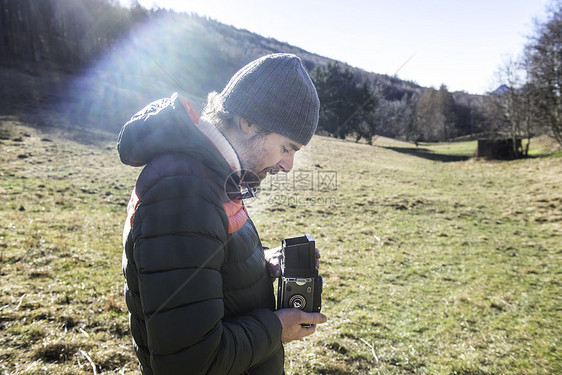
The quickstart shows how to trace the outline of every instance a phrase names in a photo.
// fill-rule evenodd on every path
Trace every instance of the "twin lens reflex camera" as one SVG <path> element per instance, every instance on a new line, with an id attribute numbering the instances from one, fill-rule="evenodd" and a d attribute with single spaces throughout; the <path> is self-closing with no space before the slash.
<path id="1" fill-rule="evenodd" d="M 315 252 L 315 242 L 311 235 L 307 234 L 306 235 L 282 240 L 282 245 L 283 257 L 281 263 L 281 275 L 278 281 L 278 295 L 277 308 L 296 308 L 308 312 L 320 312 L 321 308 L 322 278 L 319 274 L 316 267 Z"/>

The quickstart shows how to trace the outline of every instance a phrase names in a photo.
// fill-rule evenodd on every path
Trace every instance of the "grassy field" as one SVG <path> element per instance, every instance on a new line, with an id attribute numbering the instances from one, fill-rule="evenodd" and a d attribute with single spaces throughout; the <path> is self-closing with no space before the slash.
<path id="1" fill-rule="evenodd" d="M 311 337 L 286 345 L 286 374 L 562 374 L 562 160 L 559 155 L 506 162 L 492 162 L 470 159 L 475 143 L 415 146 L 379 137 L 374 146 L 318 137 L 300 153 L 295 170 L 286 180 L 266 180 L 261 195 L 248 206 L 265 245 L 276 246 L 283 237 L 312 233 L 322 253 L 321 273 L 324 277 L 323 310 L 330 320 Z M 121 165 L 115 150 L 115 135 L 83 130 L 29 127 L 5 117 L 0 122 L 0 364 L 1 374 L 137 374 L 122 292 L 121 233 L 129 193 L 140 170 Z"/>

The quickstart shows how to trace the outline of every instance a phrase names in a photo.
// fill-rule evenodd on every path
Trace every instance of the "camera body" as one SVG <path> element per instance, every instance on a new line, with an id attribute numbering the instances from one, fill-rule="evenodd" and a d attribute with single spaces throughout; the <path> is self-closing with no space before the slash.
<path id="1" fill-rule="evenodd" d="M 296 308 L 308 312 L 320 312 L 321 308 L 322 278 L 318 273 L 316 266 L 315 246 L 315 242 L 311 235 L 307 234 L 303 236 L 286 239 L 282 240 L 282 246 L 283 256 L 281 264 L 281 275 L 278 281 L 278 295 L 277 308 Z"/>

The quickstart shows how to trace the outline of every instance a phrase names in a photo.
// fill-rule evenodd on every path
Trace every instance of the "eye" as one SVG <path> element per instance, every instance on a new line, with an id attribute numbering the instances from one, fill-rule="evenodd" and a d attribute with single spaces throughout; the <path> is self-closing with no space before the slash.
<path id="1" fill-rule="evenodd" d="M 284 153 L 288 153 L 288 149 L 284 146 L 282 148 L 282 152 Z"/>

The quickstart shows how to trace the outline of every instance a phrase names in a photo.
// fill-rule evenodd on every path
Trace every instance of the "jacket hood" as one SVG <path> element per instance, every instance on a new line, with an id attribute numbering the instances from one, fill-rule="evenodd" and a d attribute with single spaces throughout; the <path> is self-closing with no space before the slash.
<path id="1" fill-rule="evenodd" d="M 232 173 L 233 169 L 228 163 L 217 148 L 195 123 L 188 113 L 179 95 L 175 93 L 169 98 L 161 99 L 150 104 L 132 117 L 123 127 L 119 135 L 117 147 L 121 161 L 125 164 L 136 167 L 145 165 L 159 155 L 171 153 L 187 153 L 211 168 L 220 176 L 227 176 Z"/>

